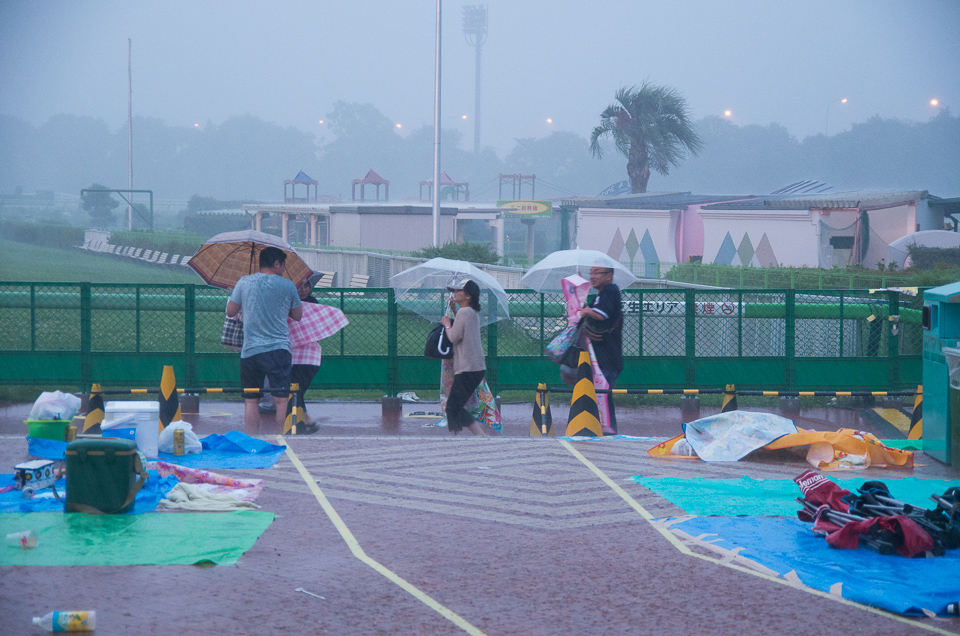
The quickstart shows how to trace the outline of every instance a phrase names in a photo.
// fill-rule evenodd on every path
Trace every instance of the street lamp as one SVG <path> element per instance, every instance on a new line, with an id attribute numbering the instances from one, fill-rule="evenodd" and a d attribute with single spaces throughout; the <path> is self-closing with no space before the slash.
<path id="1" fill-rule="evenodd" d="M 828 103 L 826 110 L 826 115 L 825 136 L 829 136 L 829 120 L 830 106 L 833 104 L 838 102 L 842 104 L 846 104 L 848 100 L 847 98 L 838 98 Z"/>

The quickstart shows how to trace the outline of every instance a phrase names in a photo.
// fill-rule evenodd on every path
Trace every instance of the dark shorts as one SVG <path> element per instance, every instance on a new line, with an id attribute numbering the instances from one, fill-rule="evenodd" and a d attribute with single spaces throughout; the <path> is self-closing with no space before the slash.
<path id="1" fill-rule="evenodd" d="M 270 387 L 283 387 L 272 394 L 276 397 L 285 398 L 289 395 L 291 368 L 291 353 L 283 348 L 254 355 L 247 358 L 241 358 L 241 385 L 243 389 L 251 388 L 262 389 L 264 385 L 264 378 L 269 377 Z M 263 396 L 259 393 L 244 393 L 244 399 L 259 399 Z"/>

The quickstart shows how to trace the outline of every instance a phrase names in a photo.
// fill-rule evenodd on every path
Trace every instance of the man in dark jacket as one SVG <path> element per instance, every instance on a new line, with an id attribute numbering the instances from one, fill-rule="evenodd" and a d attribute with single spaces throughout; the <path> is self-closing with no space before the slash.
<path id="1" fill-rule="evenodd" d="M 591 286 L 598 290 L 598 294 L 590 305 L 580 309 L 580 316 L 591 319 L 584 326 L 593 332 L 592 343 L 598 365 L 611 390 L 615 388 L 618 377 L 623 369 L 622 346 L 622 306 L 620 289 L 613 281 L 614 269 L 602 267 L 592 267 L 589 276 Z M 617 424 L 613 397 L 612 393 L 608 396 L 609 414 L 609 423 L 604 422 L 604 433 L 617 434 Z"/>

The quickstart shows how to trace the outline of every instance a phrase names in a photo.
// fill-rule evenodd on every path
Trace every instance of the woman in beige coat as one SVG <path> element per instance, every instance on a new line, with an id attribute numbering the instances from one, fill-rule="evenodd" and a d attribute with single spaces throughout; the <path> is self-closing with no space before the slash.
<path id="1" fill-rule="evenodd" d="M 458 434 L 465 428 L 475 435 L 486 435 L 483 429 L 464 408 L 467 401 L 472 396 L 483 379 L 485 370 L 485 359 L 481 343 L 479 314 L 481 307 L 479 300 L 479 287 L 476 282 L 466 279 L 447 288 L 454 294 L 450 302 L 451 309 L 456 308 L 456 316 L 452 322 L 448 316 L 441 319 L 453 348 L 454 381 L 446 405 L 446 419 L 451 433 Z"/>

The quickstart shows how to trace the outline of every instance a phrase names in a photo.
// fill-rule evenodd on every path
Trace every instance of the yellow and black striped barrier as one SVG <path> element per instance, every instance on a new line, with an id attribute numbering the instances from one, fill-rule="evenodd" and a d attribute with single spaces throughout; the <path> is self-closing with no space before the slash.
<path id="1" fill-rule="evenodd" d="M 549 395 L 545 382 L 538 385 L 530 426 L 530 436 L 541 436 L 546 437 L 551 433 L 552 427 L 552 414 L 550 410 L 549 399 Z"/>
<path id="2" fill-rule="evenodd" d="M 566 437 L 581 436 L 603 437 L 596 394 L 598 392 L 594 386 L 592 368 L 589 353 L 581 350 L 577 371 L 577 382 L 570 391 L 573 395 L 571 401 L 566 432 Z"/>
<path id="3" fill-rule="evenodd" d="M 923 389 L 922 385 L 917 388 L 913 411 L 911 419 L 910 428 L 908 435 L 908 439 L 913 440 L 917 440 L 922 439 L 923 427 L 922 409 Z"/>
<path id="4" fill-rule="evenodd" d="M 158 425 L 161 432 L 172 421 L 180 419 L 179 394 L 230 394 L 289 393 L 291 397 L 288 401 L 286 416 L 283 428 L 283 434 L 298 434 L 297 424 L 304 419 L 304 407 L 299 397 L 299 384 L 292 383 L 289 389 L 225 388 L 208 387 L 198 388 L 177 388 L 174 372 L 172 366 L 164 366 L 162 376 L 160 389 L 137 388 L 104 390 L 100 384 L 92 384 L 82 431 L 84 432 L 103 421 L 105 413 L 103 395 L 146 395 L 157 392 L 160 406 L 160 413 Z"/>
<path id="5" fill-rule="evenodd" d="M 711 389 L 594 389 L 599 394 L 630 395 L 689 395 L 732 394 L 733 398 L 737 396 L 798 397 L 904 397 L 913 396 L 918 393 L 912 390 L 904 391 L 771 391 L 749 390 L 737 390 L 730 392 L 724 389 Z M 575 389 L 567 387 L 549 387 L 545 390 L 550 393 L 573 393 Z"/>
<path id="6" fill-rule="evenodd" d="M 598 389 L 590 385 L 594 396 L 598 394 L 619 395 L 673 395 L 690 396 L 723 394 L 721 412 L 738 411 L 737 396 L 762 397 L 904 397 L 915 396 L 909 439 L 920 439 L 922 435 L 922 385 L 915 390 L 893 391 L 785 391 L 739 390 L 733 385 L 726 385 L 724 389 L 715 388 L 693 389 Z M 552 418 L 549 412 L 549 393 L 572 394 L 571 406 L 578 402 L 590 401 L 585 385 L 581 385 L 587 378 L 581 378 L 578 370 L 577 386 L 571 387 L 549 387 L 543 383 L 538 384 L 536 391 L 530 429 L 530 436 L 546 436 L 552 425 Z M 579 422 L 573 428 L 579 430 L 571 434 L 571 426 L 568 422 L 567 435 L 582 435 L 591 433 L 590 427 L 579 426 Z M 583 419 L 589 415 L 582 406 L 577 409 L 571 409 L 571 418 Z"/>

